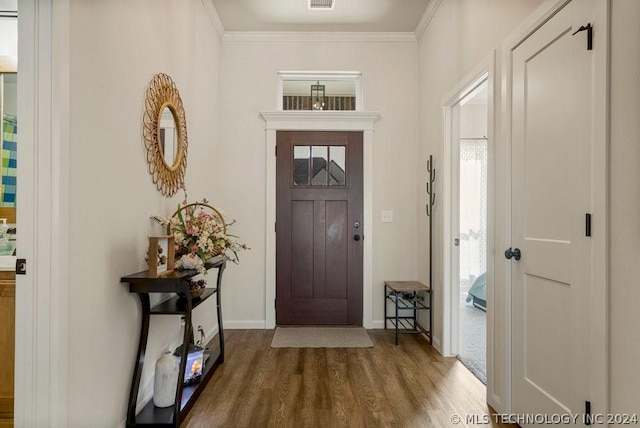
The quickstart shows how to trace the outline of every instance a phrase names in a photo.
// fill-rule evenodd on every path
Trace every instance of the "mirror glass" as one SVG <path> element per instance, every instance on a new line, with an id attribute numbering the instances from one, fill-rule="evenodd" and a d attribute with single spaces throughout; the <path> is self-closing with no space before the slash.
<path id="1" fill-rule="evenodd" d="M 177 155 L 178 145 L 178 133 L 175 118 L 172 110 L 166 105 L 161 112 L 159 121 L 160 125 L 158 133 L 159 138 L 158 142 L 160 146 L 159 148 L 164 160 L 165 164 L 170 168 L 174 166 Z"/>
<path id="2" fill-rule="evenodd" d="M 146 157 L 150 174 L 154 183 L 162 194 L 169 197 L 175 194 L 184 184 L 188 143 L 186 119 L 182 101 L 178 90 L 171 77 L 162 73 L 155 75 L 149 84 L 145 93 L 145 112 L 143 116 L 143 132 L 144 144 L 147 152 Z"/>

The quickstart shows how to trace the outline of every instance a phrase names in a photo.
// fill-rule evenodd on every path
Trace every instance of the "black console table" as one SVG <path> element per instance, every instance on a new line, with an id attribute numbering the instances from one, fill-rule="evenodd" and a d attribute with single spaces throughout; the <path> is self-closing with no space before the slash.
<path id="1" fill-rule="evenodd" d="M 224 362 L 224 345 L 220 298 L 220 291 L 223 272 L 226 266 L 226 258 L 219 256 L 208 261 L 205 265 L 206 269 L 218 268 L 216 288 L 208 288 L 200 298 L 191 298 L 187 281 L 198 273 L 193 270 L 175 271 L 165 277 L 149 278 L 147 270 L 121 278 L 121 282 L 129 284 L 129 291 L 138 295 L 141 301 L 143 311 L 139 344 L 132 380 L 127 413 L 127 427 L 151 426 L 156 427 L 179 427 L 185 417 L 219 365 Z M 136 415 L 136 405 L 149 332 L 150 315 L 182 315 L 185 319 L 185 325 L 182 352 L 180 363 L 175 405 L 167 408 L 154 407 L 153 399 Z M 192 311 L 215 293 L 219 333 L 219 352 L 210 355 L 204 366 L 201 381 L 197 384 L 184 387 L 183 383 L 187 361 L 188 343 L 193 343 Z M 152 307 L 150 305 L 150 293 L 173 293 L 175 296 Z"/>

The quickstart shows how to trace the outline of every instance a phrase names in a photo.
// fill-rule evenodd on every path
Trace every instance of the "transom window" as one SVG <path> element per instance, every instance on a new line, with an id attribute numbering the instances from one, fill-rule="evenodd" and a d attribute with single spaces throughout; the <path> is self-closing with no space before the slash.
<path id="1" fill-rule="evenodd" d="M 279 72 L 278 110 L 295 110 L 338 111 L 342 110 L 351 111 L 362 111 L 361 72 Z"/>

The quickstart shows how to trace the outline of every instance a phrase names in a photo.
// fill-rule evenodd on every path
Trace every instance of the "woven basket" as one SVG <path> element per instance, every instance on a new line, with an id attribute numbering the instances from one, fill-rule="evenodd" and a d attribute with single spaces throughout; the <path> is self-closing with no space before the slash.
<path id="1" fill-rule="evenodd" d="M 218 217 L 223 226 L 223 231 L 226 236 L 227 230 L 226 222 L 222 213 L 212 206 L 208 204 L 200 202 L 194 202 L 196 203 L 191 203 L 177 209 L 171 217 L 175 217 L 181 212 L 186 212 L 186 216 L 189 216 L 199 207 L 203 207 L 211 210 L 214 215 Z M 211 252 L 210 257 L 214 257 L 223 254 L 225 248 L 218 246 Z M 172 234 L 170 225 L 167 225 L 167 234 L 171 235 Z M 176 259 L 183 255 L 176 252 Z"/>
<path id="2" fill-rule="evenodd" d="M 197 281 L 192 281 L 190 280 L 188 284 L 189 285 L 190 293 L 192 298 L 197 298 L 201 297 L 204 293 L 206 289 L 206 283 L 205 281 L 203 285 L 199 285 Z"/>

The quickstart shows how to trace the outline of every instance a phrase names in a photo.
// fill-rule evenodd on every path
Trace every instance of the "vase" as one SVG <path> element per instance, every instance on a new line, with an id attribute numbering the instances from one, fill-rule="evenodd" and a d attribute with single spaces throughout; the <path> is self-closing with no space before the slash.
<path id="1" fill-rule="evenodd" d="M 179 368 L 178 359 L 169 352 L 165 352 L 157 361 L 155 367 L 153 403 L 157 407 L 169 407 L 175 404 L 175 399 L 178 382 L 179 372 Z"/>

